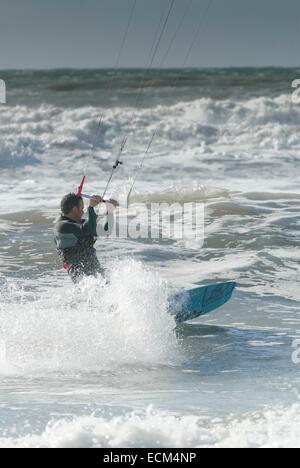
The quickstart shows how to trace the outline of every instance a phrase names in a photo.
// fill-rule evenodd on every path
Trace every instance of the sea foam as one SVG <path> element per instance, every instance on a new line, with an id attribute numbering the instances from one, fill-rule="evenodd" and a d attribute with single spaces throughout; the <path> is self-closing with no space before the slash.
<path id="1" fill-rule="evenodd" d="M 207 417 L 192 415 L 177 415 L 155 410 L 149 408 L 145 412 L 133 413 L 108 419 L 100 416 L 92 415 L 50 421 L 42 434 L 29 434 L 24 437 L 0 438 L 0 447 L 14 447 L 31 448 L 35 447 L 54 448 L 178 448 L 299 448 L 300 412 L 299 404 L 286 408 L 268 409 L 238 416 L 233 416 L 222 419 L 211 419 Z"/>

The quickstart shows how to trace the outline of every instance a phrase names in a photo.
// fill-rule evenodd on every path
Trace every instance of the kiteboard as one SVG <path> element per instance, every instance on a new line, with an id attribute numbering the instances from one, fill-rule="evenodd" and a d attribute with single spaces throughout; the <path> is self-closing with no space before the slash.
<path id="1" fill-rule="evenodd" d="M 224 305 L 231 299 L 236 286 L 236 282 L 227 282 L 225 283 L 219 283 L 211 284 L 188 290 L 175 295 L 170 302 L 171 308 L 170 312 L 175 316 L 176 323 L 179 324 L 186 321 L 192 320 L 201 316 L 206 315 Z"/>

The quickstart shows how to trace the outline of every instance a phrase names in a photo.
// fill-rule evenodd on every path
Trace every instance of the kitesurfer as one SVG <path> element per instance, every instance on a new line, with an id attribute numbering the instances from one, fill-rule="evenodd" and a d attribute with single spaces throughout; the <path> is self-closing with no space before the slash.
<path id="1" fill-rule="evenodd" d="M 100 265 L 94 246 L 97 239 L 97 216 L 94 208 L 103 202 L 102 197 L 96 195 L 91 197 L 90 200 L 86 218 L 83 220 L 84 210 L 84 204 L 82 196 L 71 192 L 63 198 L 61 202 L 61 215 L 55 225 L 55 241 L 58 253 L 62 261 L 63 268 L 67 270 L 73 282 L 76 283 L 81 280 L 84 276 L 96 276 L 99 274 L 103 274 L 103 270 Z M 114 200 L 109 200 L 110 204 L 115 207 L 118 203 Z"/>

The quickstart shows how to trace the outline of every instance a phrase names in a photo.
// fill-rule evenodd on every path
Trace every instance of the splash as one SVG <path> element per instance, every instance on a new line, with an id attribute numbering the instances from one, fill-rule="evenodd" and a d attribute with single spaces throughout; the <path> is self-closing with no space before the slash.
<path id="1" fill-rule="evenodd" d="M 79 286 L 49 291 L 39 299 L 26 302 L 14 302 L 14 297 L 0 309 L 1 319 L 1 334 L 0 338 L 5 345 L 7 361 L 11 364 L 26 370 L 33 370 L 41 368 L 60 369 L 68 368 L 81 370 L 94 369 L 108 369 L 131 365 L 146 365 L 175 364 L 178 350 L 174 329 L 174 319 L 168 312 L 168 287 L 155 273 L 145 268 L 142 263 L 129 259 L 111 264 L 108 270 L 108 282 L 102 278 L 86 278 Z"/>

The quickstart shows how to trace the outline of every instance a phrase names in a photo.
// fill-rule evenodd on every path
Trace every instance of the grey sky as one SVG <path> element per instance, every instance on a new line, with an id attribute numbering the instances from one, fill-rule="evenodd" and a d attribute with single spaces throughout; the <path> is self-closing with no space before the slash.
<path id="1" fill-rule="evenodd" d="M 114 67 L 133 0 L 0 0 L 0 68 L 57 68 Z M 298 66 L 300 46 L 300 0 L 213 0 L 198 40 L 191 54 L 187 65 L 200 67 L 215 66 Z M 170 0 L 137 0 L 137 7 L 121 60 L 121 66 L 145 67 L 150 47 L 162 13 L 167 11 Z M 164 65 L 174 67 L 182 66 L 194 33 L 200 23 L 209 0 L 194 0 L 189 14 Z M 176 0 L 176 5 L 155 64 L 160 65 L 160 60 L 190 0 Z"/>

